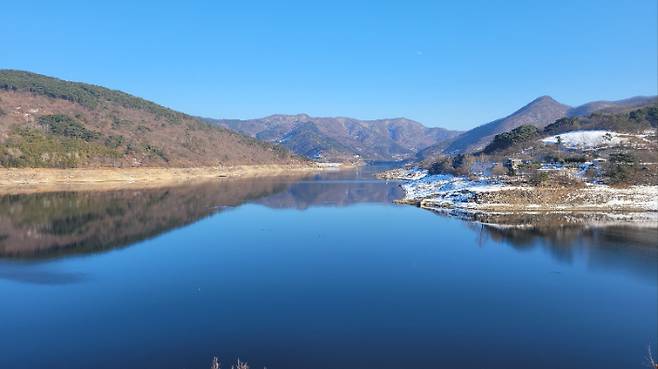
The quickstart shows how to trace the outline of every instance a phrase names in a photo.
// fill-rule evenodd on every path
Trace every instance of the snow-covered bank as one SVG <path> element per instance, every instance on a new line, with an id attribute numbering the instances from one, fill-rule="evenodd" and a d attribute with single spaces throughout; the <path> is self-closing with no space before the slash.
<path id="1" fill-rule="evenodd" d="M 433 199 L 438 202 L 455 203 L 461 203 L 466 202 L 475 194 L 479 192 L 490 191 L 497 191 L 503 188 L 503 184 L 494 179 L 488 178 L 483 178 L 471 180 L 464 177 L 460 177 L 444 174 L 438 175 L 429 175 L 417 180 L 410 181 L 401 185 L 405 192 L 405 200 L 412 201 L 417 201 L 425 199 Z"/>
<path id="2" fill-rule="evenodd" d="M 398 202 L 403 203 L 416 204 L 423 208 L 461 217 L 472 218 L 477 214 L 500 215 L 506 214 L 557 213 L 567 214 L 584 213 L 607 214 L 606 220 L 625 222 L 641 220 L 658 227 L 658 186 L 634 186 L 618 188 L 597 184 L 585 184 L 581 187 L 510 185 L 502 180 L 490 177 L 483 177 L 472 179 L 444 174 L 439 175 L 426 175 L 421 178 L 404 182 L 401 186 L 405 192 L 405 197 Z"/>
<path id="3" fill-rule="evenodd" d="M 376 177 L 380 179 L 391 180 L 417 180 L 423 178 L 428 175 L 428 171 L 424 169 L 416 168 L 402 168 L 394 169 L 383 172 L 377 174 Z"/>

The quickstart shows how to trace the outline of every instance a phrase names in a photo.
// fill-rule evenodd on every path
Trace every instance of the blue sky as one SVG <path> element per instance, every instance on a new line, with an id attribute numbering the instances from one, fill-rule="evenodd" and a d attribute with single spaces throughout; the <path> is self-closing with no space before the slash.
<path id="1" fill-rule="evenodd" d="M 76 81 L 84 81 L 122 90 L 191 114 L 227 118 L 254 118 L 276 113 L 306 113 L 319 116 L 349 116 L 364 119 L 405 116 L 433 126 L 464 129 L 507 115 L 539 95 L 550 95 L 562 102 L 574 105 L 597 99 L 611 99 L 657 94 L 657 6 L 655 0 L 613 1 L 390 1 L 182 1 L 178 2 L 156 1 L 26 1 L 3 3 L 0 27 L 0 68 L 23 69 Z"/>

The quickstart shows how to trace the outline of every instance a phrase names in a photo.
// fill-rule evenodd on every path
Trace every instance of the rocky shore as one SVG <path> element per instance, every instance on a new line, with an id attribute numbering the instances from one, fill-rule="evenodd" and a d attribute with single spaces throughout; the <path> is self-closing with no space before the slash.
<path id="1" fill-rule="evenodd" d="M 658 186 L 644 186 L 612 187 L 600 184 L 583 183 L 579 186 L 536 186 L 512 183 L 502 178 L 487 177 L 469 178 L 447 175 L 430 175 L 425 171 L 416 168 L 387 172 L 378 177 L 393 180 L 402 180 L 401 186 L 405 192 L 405 197 L 396 202 L 416 205 L 420 207 L 442 213 L 485 222 L 510 224 L 530 221 L 529 215 L 551 214 L 570 217 L 571 221 L 584 221 L 595 219 L 600 222 L 633 222 L 651 226 L 658 226 Z M 532 217 L 534 222 L 542 221 L 541 217 Z"/>

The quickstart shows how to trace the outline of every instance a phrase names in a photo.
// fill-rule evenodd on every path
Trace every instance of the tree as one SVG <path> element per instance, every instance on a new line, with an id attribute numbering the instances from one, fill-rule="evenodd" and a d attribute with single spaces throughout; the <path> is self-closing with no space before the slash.
<path id="1" fill-rule="evenodd" d="M 523 125 L 509 131 L 499 134 L 495 136 L 491 143 L 486 146 L 483 151 L 485 154 L 489 154 L 508 149 L 516 145 L 536 139 L 539 135 L 539 131 L 535 126 L 529 125 Z"/>
<path id="2" fill-rule="evenodd" d="M 455 174 L 465 176 L 471 173 L 470 172 L 471 168 L 475 161 L 473 156 L 468 154 L 459 154 L 453 158 L 452 166 Z"/>

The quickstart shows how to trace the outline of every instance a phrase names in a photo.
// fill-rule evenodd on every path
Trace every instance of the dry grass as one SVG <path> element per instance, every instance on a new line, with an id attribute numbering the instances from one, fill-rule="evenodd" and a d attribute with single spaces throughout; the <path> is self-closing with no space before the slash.
<path id="1" fill-rule="evenodd" d="M 235 364 L 231 365 L 231 369 L 249 369 L 249 366 L 247 362 L 243 362 L 238 358 Z M 212 358 L 210 369 L 221 369 L 221 363 L 218 358 L 216 356 Z"/>
<path id="2" fill-rule="evenodd" d="M 73 169 L 21 168 L 0 169 L 0 194 L 28 193 L 58 191 L 63 189 L 70 190 L 100 190 L 134 188 L 148 188 L 221 179 L 264 177 L 295 175 L 322 171 L 323 169 L 314 165 L 272 165 L 248 165 L 224 167 L 174 168 L 114 168 L 92 169 L 77 168 Z"/>
<path id="3" fill-rule="evenodd" d="M 647 362 L 649 367 L 653 369 L 658 369 L 658 364 L 653 357 L 651 346 L 648 346 L 647 351 L 648 349 L 647 358 Z"/>

